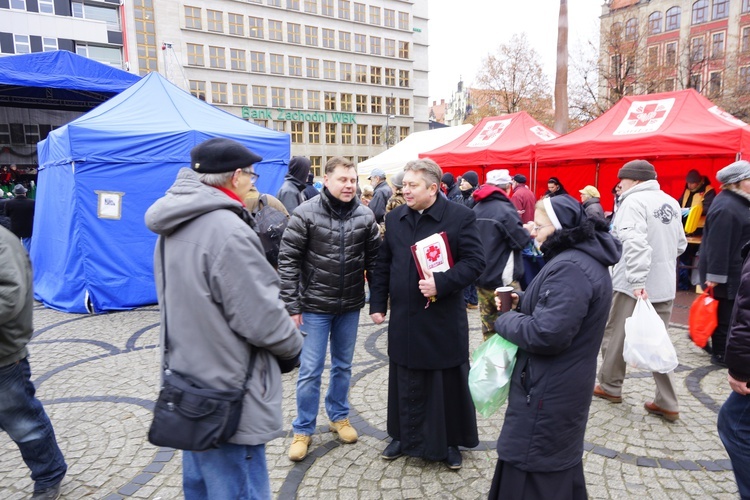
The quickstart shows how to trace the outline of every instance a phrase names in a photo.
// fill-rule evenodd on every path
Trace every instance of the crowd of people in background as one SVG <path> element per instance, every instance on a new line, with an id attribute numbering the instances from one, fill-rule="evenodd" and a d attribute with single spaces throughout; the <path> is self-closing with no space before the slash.
<path id="1" fill-rule="evenodd" d="M 245 379 L 245 403 L 236 435 L 209 452 L 183 452 L 183 487 L 187 500 L 221 492 L 224 498 L 271 498 L 264 443 L 283 435 L 281 374 L 296 369 L 296 408 L 288 459 L 302 462 L 313 448 L 327 352 L 331 357 L 324 405 L 329 427 L 344 444 L 356 444 L 359 435 L 350 422 L 349 389 L 360 315 L 367 302 L 374 324 L 388 323 L 387 445 L 380 456 L 389 462 L 405 455 L 443 463 L 452 471 L 462 468 L 461 449 L 479 445 L 476 413 L 467 382 L 470 367 L 468 310 L 479 309 L 483 342 L 498 334 L 519 347 L 503 425 L 497 441 L 498 457 L 489 499 L 587 498 L 583 466 L 583 441 L 592 397 L 621 404 L 626 367 L 622 357 L 626 323 L 639 299 L 649 300 L 667 327 L 678 287 L 677 259 L 688 249 L 688 236 L 701 236 L 690 257 L 703 285 L 719 300 L 718 325 L 708 348 L 715 364 L 728 368 L 732 393 L 719 414 L 718 432 L 731 458 L 741 496 L 750 498 L 750 438 L 746 419 L 750 393 L 750 258 L 750 162 L 738 161 L 718 171 L 719 193 L 698 170 L 688 171 L 684 193 L 676 200 L 662 190 L 655 166 L 644 160 L 627 161 L 618 171 L 611 212 L 604 209 L 600 190 L 590 184 L 579 190 L 580 201 L 569 194 L 558 177 L 549 177 L 546 192 L 537 200 L 524 175 L 504 169 L 488 170 L 482 183 L 475 169 L 454 177 L 428 158 L 412 161 L 392 176 L 376 167 L 361 186 L 355 166 L 343 157 L 330 158 L 323 169 L 322 187 L 316 188 L 309 158 L 294 157 L 276 197 L 256 190 L 258 155 L 233 140 L 212 138 L 191 150 L 191 168 L 181 169 L 172 187 L 146 211 L 146 226 L 159 236 L 154 262 L 163 336 L 169 317 L 170 368 L 203 385 L 225 390 Z M 66 468 L 48 419 L 31 389 L 25 351 L 31 330 L 30 265 L 27 254 L 2 271 L 26 287 L 20 300 L 29 321 L 0 324 L 3 339 L 12 327 L 19 356 L 11 356 L 0 340 L 0 361 L 25 362 L 13 386 L 27 395 L 15 395 L 14 404 L 36 409 L 33 425 L 45 430 L 45 455 L 35 448 L 24 451 L 39 499 L 58 493 Z M 13 184 L 11 169 L 2 168 L 0 183 L 12 185 L 13 200 L 0 201 L 0 214 L 9 216 L 11 233 L 0 229 L 0 238 L 30 247 L 35 204 L 22 184 Z M 670 374 L 654 373 L 655 394 L 642 408 L 669 424 L 680 419 L 679 402 Z M 257 233 L 256 214 L 268 205 L 287 217 L 278 251 L 278 265 L 271 263 Z M 441 233 L 453 260 L 445 272 L 432 272 L 416 265 L 412 245 Z M 685 235 L 684 217 L 699 203 L 706 220 L 693 235 Z M 11 430 L 22 423 L 0 407 L 0 423 L 23 451 L 24 438 Z M 511 303 L 503 303 L 495 289 L 512 286 Z"/>

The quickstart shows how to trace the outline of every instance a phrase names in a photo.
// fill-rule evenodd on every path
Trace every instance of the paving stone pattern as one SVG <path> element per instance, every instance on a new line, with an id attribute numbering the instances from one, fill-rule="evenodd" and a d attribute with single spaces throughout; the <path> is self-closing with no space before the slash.
<path id="1" fill-rule="evenodd" d="M 131 311 L 97 315 L 71 315 L 37 306 L 35 310 L 36 335 L 30 344 L 32 375 L 70 468 L 62 489 L 64 499 L 94 498 L 111 500 L 128 498 L 181 499 L 181 452 L 154 447 L 145 438 L 158 388 L 158 308 L 154 306 Z M 706 499 L 734 499 L 738 496 L 730 462 L 716 432 L 716 414 L 729 392 L 725 370 L 710 365 L 708 356 L 689 342 L 685 328 L 674 324 L 670 332 L 681 362 L 674 375 L 681 406 L 681 419 L 673 425 L 644 412 L 642 404 L 653 397 L 654 385 L 649 373 L 628 371 L 621 405 L 595 399 L 592 403 L 583 459 L 589 497 L 596 499 Z M 309 457 L 297 464 L 287 460 L 289 437 L 269 442 L 267 454 L 273 497 L 283 499 L 407 499 L 412 498 L 465 499 L 486 498 L 496 461 L 495 442 L 503 421 L 504 408 L 490 418 L 478 417 L 480 446 L 463 452 L 463 468 L 455 473 L 442 464 L 409 457 L 386 463 L 379 455 L 390 440 L 386 433 L 387 382 L 386 325 L 374 326 L 364 310 L 361 317 L 350 395 L 352 423 L 361 435 L 358 444 L 342 445 L 328 429 L 323 402 Z M 9 500 L 28 498 L 33 486 L 16 446 L 0 431 L 0 497 Z M 284 376 L 283 427 L 290 432 L 295 412 L 296 371 Z M 479 313 L 469 310 L 472 350 L 481 343 Z M 328 386 L 324 378 L 322 395 Z"/>

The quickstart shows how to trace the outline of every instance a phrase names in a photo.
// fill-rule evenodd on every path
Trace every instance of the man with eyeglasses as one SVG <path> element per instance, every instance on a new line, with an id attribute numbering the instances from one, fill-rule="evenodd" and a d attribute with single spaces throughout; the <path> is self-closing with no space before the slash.
<path id="1" fill-rule="evenodd" d="M 201 452 L 183 451 L 183 486 L 185 498 L 241 498 L 264 499 L 271 497 L 264 443 L 283 435 L 281 371 L 293 369 L 304 341 L 279 298 L 279 277 L 267 260 L 260 239 L 249 224 L 251 219 L 242 202 L 257 178 L 252 165 L 263 160 L 239 142 L 216 137 L 202 143 L 191 150 L 191 168 L 183 168 L 166 194 L 149 208 L 145 216 L 147 227 L 159 235 L 155 253 L 155 278 L 162 319 L 162 339 L 168 323 L 168 368 L 191 379 L 199 386 L 219 390 L 239 389 L 247 379 L 242 411 L 237 433 L 217 448 Z"/>

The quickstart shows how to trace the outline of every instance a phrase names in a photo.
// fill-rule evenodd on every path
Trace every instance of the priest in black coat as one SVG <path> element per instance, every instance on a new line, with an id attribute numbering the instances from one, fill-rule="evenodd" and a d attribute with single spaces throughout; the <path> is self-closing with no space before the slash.
<path id="1" fill-rule="evenodd" d="M 468 322 L 462 290 L 476 280 L 485 267 L 484 254 L 473 211 L 440 196 L 441 168 L 430 159 L 421 159 L 408 163 L 404 169 L 403 192 L 406 203 L 391 211 L 385 218 L 386 230 L 371 285 L 370 311 L 373 321 L 378 324 L 384 321 L 390 296 L 391 314 L 388 331 L 388 354 L 390 359 L 387 430 L 393 440 L 382 454 L 384 459 L 394 459 L 404 454 L 434 461 L 446 461 L 451 469 L 459 469 L 462 463 L 458 446 L 473 447 L 478 445 L 475 409 L 468 389 L 469 355 Z M 444 272 L 429 273 L 421 280 L 410 247 L 417 242 L 439 232 L 445 232 L 453 262 L 452 267 Z"/>

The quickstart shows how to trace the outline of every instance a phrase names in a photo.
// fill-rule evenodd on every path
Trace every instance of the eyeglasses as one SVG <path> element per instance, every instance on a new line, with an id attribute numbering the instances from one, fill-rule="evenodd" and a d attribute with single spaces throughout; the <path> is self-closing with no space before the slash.
<path id="1" fill-rule="evenodd" d="M 536 232 L 537 232 L 541 229 L 550 226 L 552 226 L 552 224 L 538 225 L 535 224 L 533 227 L 533 231 Z"/>
<path id="2" fill-rule="evenodd" d="M 260 175 L 252 171 L 248 171 L 245 169 L 241 169 L 242 172 L 250 176 L 250 179 L 252 183 L 256 183 L 260 176 Z"/>

